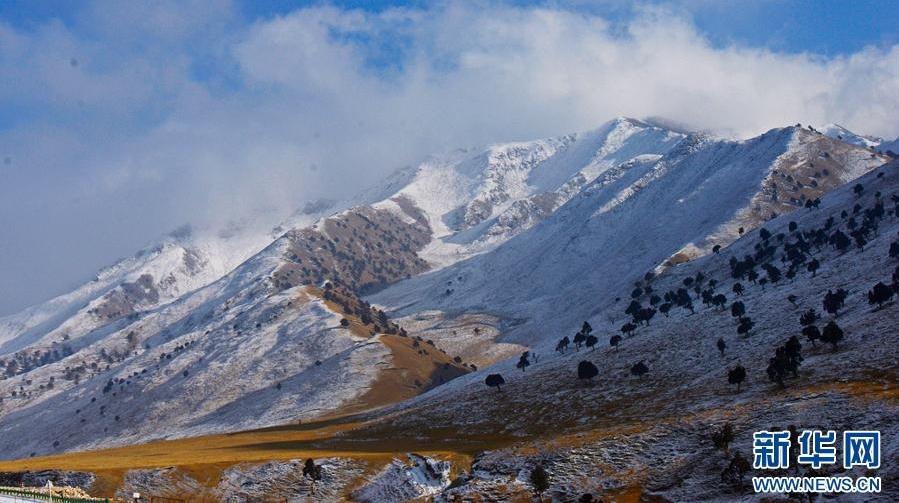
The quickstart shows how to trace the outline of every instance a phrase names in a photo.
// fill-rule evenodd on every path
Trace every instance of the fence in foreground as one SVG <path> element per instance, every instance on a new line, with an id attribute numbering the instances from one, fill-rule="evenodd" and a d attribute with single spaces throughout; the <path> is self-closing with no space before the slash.
<path id="1" fill-rule="evenodd" d="M 9 497 L 26 499 L 56 503 L 109 503 L 110 499 L 88 499 L 67 497 L 46 492 L 15 488 L 0 487 L 0 495 Z"/>

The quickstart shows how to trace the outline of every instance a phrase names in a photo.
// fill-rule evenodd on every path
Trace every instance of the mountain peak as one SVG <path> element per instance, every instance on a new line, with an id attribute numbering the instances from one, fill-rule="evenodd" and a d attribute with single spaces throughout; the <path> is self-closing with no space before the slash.
<path id="1" fill-rule="evenodd" d="M 836 123 L 831 123 L 824 126 L 820 129 L 821 133 L 829 137 L 836 139 L 855 145 L 865 147 L 876 147 L 885 141 L 882 138 L 858 134 Z"/>
<path id="2" fill-rule="evenodd" d="M 659 116 L 649 116 L 638 122 L 647 126 L 656 127 L 669 130 L 673 132 L 684 134 L 689 134 L 697 131 L 698 128 L 693 127 L 685 123 L 665 117 Z"/>

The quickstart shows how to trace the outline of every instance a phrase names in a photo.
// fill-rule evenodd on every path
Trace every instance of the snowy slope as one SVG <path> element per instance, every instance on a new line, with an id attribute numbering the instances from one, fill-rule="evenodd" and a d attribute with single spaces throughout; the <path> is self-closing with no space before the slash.
<path id="1" fill-rule="evenodd" d="M 476 254 L 485 252 L 534 225 L 563 205 L 581 189 L 609 169 L 635 158 L 659 156 L 672 148 L 684 135 L 632 119 L 618 118 L 592 131 L 536 141 L 494 145 L 484 149 L 460 150 L 444 156 L 435 156 L 420 165 L 409 183 L 375 207 L 397 209 L 396 199 L 405 199 L 423 212 L 433 232 L 433 240 L 421 253 L 421 257 L 437 266 L 445 266 Z"/>
<path id="2" fill-rule="evenodd" d="M 803 203 L 882 164 L 886 159 L 863 149 L 800 128 L 782 128 L 746 141 L 721 140 L 703 135 L 689 135 L 661 158 L 640 157 L 605 171 L 551 216 L 492 251 L 439 271 L 412 278 L 372 296 L 372 301 L 404 315 L 426 310 L 437 310 L 452 313 L 493 313 L 512 323 L 504 340 L 535 345 L 567 328 L 559 313 L 581 319 L 594 314 L 598 305 L 647 273 L 711 251 L 713 244 L 725 245 L 738 237 L 740 226 L 747 230 L 758 226 L 773 215 L 802 207 Z M 590 290 L 590 295 L 571 294 Z"/>
<path id="3" fill-rule="evenodd" d="M 355 206 L 372 204 L 375 209 L 389 209 L 407 221 L 417 211 L 423 211 L 434 236 L 419 256 L 433 265 L 446 265 L 487 250 L 535 224 L 563 204 L 601 171 L 633 157 L 662 154 L 680 139 L 682 135 L 630 119 L 619 118 L 594 131 L 532 142 L 500 145 L 433 158 L 417 168 L 399 170 L 376 187 L 341 202 L 325 201 L 311 202 L 272 229 L 253 221 L 220 229 L 176 232 L 150 247 L 101 271 L 94 280 L 69 293 L 0 320 L 0 357 L 33 346 L 46 350 L 56 343 L 77 351 L 81 337 L 165 304 L 217 280 L 287 231 L 308 227 L 325 215 Z M 463 222 L 452 222 L 461 214 Z"/>
<path id="4" fill-rule="evenodd" d="M 877 148 L 878 151 L 885 153 L 889 152 L 893 152 L 894 156 L 899 153 L 899 138 L 896 139 L 890 142 L 884 142 L 880 144 Z"/>
<path id="5" fill-rule="evenodd" d="M 219 280 L 160 308 L 148 311 L 124 325 L 107 328 L 106 333 L 71 356 L 0 383 L 0 394 L 8 398 L 0 406 L 0 450 L 6 458 L 40 452 L 142 441 L 153 438 L 235 430 L 282 423 L 317 414 L 363 393 L 378 372 L 374 363 L 389 356 L 384 346 L 339 326 L 341 317 L 303 287 L 279 291 L 267 279 L 281 263 L 285 242 L 282 238 Z"/>
<path id="6" fill-rule="evenodd" d="M 408 170 L 399 170 L 379 185 L 342 201 L 321 200 L 308 202 L 286 218 L 264 212 L 249 215 L 242 221 L 233 221 L 222 225 L 197 228 L 185 226 L 160 239 L 130 257 L 121 260 L 99 271 L 94 279 L 70 292 L 11 315 L 0 318 L 0 356 L 49 339 L 73 339 L 134 313 L 149 310 L 163 305 L 221 278 L 289 230 L 310 226 L 323 217 L 354 205 L 374 203 L 394 193 L 409 182 Z"/>
<path id="7" fill-rule="evenodd" d="M 0 355 L 10 353 L 38 342 L 56 331 L 63 331 L 72 339 L 119 317 L 110 315 L 104 319 L 91 320 L 86 312 L 91 304 L 98 306 L 104 304 L 104 298 L 121 291 L 123 284 L 139 285 L 143 277 L 144 295 L 128 309 L 143 310 L 161 305 L 219 278 L 268 244 L 272 238 L 268 232 L 257 232 L 239 228 L 218 232 L 182 230 L 166 237 L 157 244 L 100 271 L 95 279 L 68 293 L 14 315 L 0 318 Z"/>
<path id="8" fill-rule="evenodd" d="M 501 501 L 530 493 L 527 475 L 539 462 L 550 472 L 550 494 L 558 501 L 571 501 L 586 492 L 605 498 L 626 490 L 656 495 L 670 501 L 767 501 L 764 496 L 738 490 L 720 479 L 729 458 L 712 444 L 710 433 L 728 421 L 736 433 L 730 451 L 751 455 L 752 432 L 772 428 L 875 429 L 891 440 L 899 433 L 895 367 L 899 359 L 895 342 L 899 303 L 894 300 L 879 308 L 870 304 L 866 293 L 878 282 L 895 282 L 899 259 L 889 256 L 890 246 L 898 242 L 899 165 L 895 162 L 857 180 L 865 189 L 860 197 L 847 185 L 824 197 L 819 207 L 781 216 L 764 224 L 777 250 L 771 262 L 783 269 L 784 243 L 796 243 L 797 235 L 821 228 L 833 217 L 832 231 L 848 231 L 881 199 L 887 211 L 865 246 L 840 251 L 827 244 L 808 251 L 822 265 L 814 274 L 802 268 L 795 278 L 765 285 L 742 280 L 746 293 L 736 296 L 729 261 L 756 253 L 763 240 L 756 229 L 719 252 L 669 269 L 649 282 L 657 294 L 682 287 L 684 279 L 704 274 L 704 289 L 715 279 L 715 292 L 725 294 L 727 310 L 701 304 L 692 290 L 696 313 L 675 306 L 668 317 L 658 314 L 614 349 L 608 341 L 630 317 L 623 312 L 628 303 L 603 296 L 604 285 L 592 284 L 581 294 L 576 284 L 566 292 L 597 298 L 598 311 L 588 318 L 601 344 L 594 350 L 569 348 L 563 355 L 546 345 L 536 348 L 541 357 L 522 373 L 511 360 L 457 380 L 384 412 L 359 438 L 376 437 L 387 431 L 418 431 L 423 444 L 463 442 L 469 439 L 505 439 L 511 447 L 482 453 L 454 488 L 442 492 L 437 501 L 451 501 L 478 493 Z M 804 359 L 796 377 L 787 377 L 783 389 L 769 380 L 765 369 L 776 348 L 799 334 Z M 820 328 L 833 319 L 846 333 L 836 349 L 820 341 L 814 345 L 801 335 L 800 314 L 813 307 L 821 315 Z M 899 476 L 899 466 L 885 464 L 876 474 L 884 479 L 884 494 L 845 499 L 849 501 L 896 501 L 897 487 L 885 483 Z M 756 325 L 747 336 L 740 336 L 729 306 L 739 299 Z M 821 303 L 827 290 L 847 289 L 846 305 L 835 315 L 825 313 Z M 577 366 L 582 359 L 596 364 L 600 374 L 589 383 L 577 379 Z M 727 372 L 740 363 L 748 372 L 740 392 L 727 382 Z M 583 319 L 559 306 L 571 332 L 552 334 L 552 343 L 579 328 Z M 501 372 L 506 382 L 501 392 L 485 387 L 484 376 Z M 824 468 L 824 475 L 864 475 L 860 469 L 845 471 L 838 465 Z M 883 459 L 896 459 L 899 443 L 885 440 Z M 643 360 L 650 372 L 641 378 L 630 374 L 631 366 Z M 454 424 L 456 437 L 449 438 L 431 425 Z M 727 342 L 723 356 L 715 346 L 719 336 Z M 632 284 L 616 292 L 628 301 Z M 646 306 L 646 294 L 638 299 Z M 857 203 L 862 209 L 853 217 Z"/>
<path id="9" fill-rule="evenodd" d="M 832 138 L 838 139 L 847 143 L 858 146 L 872 148 L 876 148 L 885 141 L 881 138 L 857 134 L 835 123 L 831 123 L 820 129 L 821 133 Z"/>
<path id="10" fill-rule="evenodd" d="M 46 337 L 58 337 L 60 331 L 78 335 L 45 346 L 31 345 L 25 350 L 0 358 L 0 368 L 15 370 L 0 383 L 0 455 L 7 458 L 86 448 L 271 426 L 334 414 L 340 410 L 380 406 L 379 400 L 366 401 L 363 396 L 377 383 L 398 399 L 468 372 L 448 354 L 413 349 L 413 342 L 379 312 L 373 311 L 340 288 L 306 281 L 293 285 L 288 273 L 300 262 L 299 252 L 311 262 L 345 256 L 339 247 L 348 246 L 351 240 L 339 241 L 338 232 L 351 229 L 359 222 L 378 222 L 378 230 L 361 231 L 357 245 L 385 239 L 412 252 L 409 243 L 393 235 L 388 224 L 399 221 L 372 209 L 358 208 L 319 221 L 318 230 L 290 231 L 219 279 L 167 303 L 149 307 L 94 328 L 75 325 L 81 320 L 97 321 L 94 307 L 78 313 Z M 382 267 L 382 254 L 373 254 L 368 261 L 358 258 L 352 263 L 367 268 Z M 308 245 L 311 255 L 297 249 Z M 380 380 L 385 369 L 392 377 Z M 345 265 L 337 262 L 330 273 Z"/>

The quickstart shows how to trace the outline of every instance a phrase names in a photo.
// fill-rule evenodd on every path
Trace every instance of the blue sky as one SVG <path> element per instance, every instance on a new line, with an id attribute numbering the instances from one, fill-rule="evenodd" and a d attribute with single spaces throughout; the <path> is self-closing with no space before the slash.
<path id="1" fill-rule="evenodd" d="M 649 2 L 645 3 L 668 5 L 691 16 L 698 29 L 717 45 L 739 44 L 791 52 L 811 52 L 824 55 L 849 54 L 870 45 L 891 46 L 899 40 L 899 6 L 892 0 L 860 0 L 856 1 L 836 0 L 756 0 L 750 1 L 728 0 L 697 0 L 699 1 Z M 600 15 L 621 22 L 629 21 L 637 8 L 632 2 L 600 1 L 574 2 L 516 1 L 508 4 L 522 6 L 560 6 Z M 288 13 L 300 6 L 315 4 L 316 2 L 289 2 L 258 1 L 241 3 L 241 11 L 247 19 L 264 18 Z M 419 1 L 394 2 L 388 1 L 335 1 L 330 4 L 352 9 L 380 10 L 400 6 L 424 7 L 433 2 Z"/>
<path id="2" fill-rule="evenodd" d="M 634 4 L 609 0 L 594 2 L 235 2 L 231 0 L 93 0 L 80 2 L 7 0 L 0 2 L 0 254 L 0 316 L 70 289 L 119 257 L 127 256 L 185 222 L 209 230 L 258 214 L 284 215 L 311 198 L 338 197 L 367 187 L 392 170 L 418 162 L 427 154 L 457 147 L 549 136 L 592 128 L 615 116 L 663 116 L 726 135 L 747 137 L 784 124 L 838 122 L 858 132 L 895 138 L 899 133 L 899 11 L 894 2 L 688 0 Z"/>
<path id="3" fill-rule="evenodd" d="M 790 52 L 810 52 L 823 55 L 849 54 L 868 46 L 892 46 L 899 40 L 899 10 L 893 0 L 763 0 L 749 1 L 727 0 L 706 0 L 634 3 L 611 0 L 566 2 L 524 1 L 504 2 L 508 5 L 561 7 L 599 15 L 617 22 L 627 22 L 642 5 L 666 5 L 691 17 L 698 29 L 717 45 L 738 44 Z M 326 4 L 352 9 L 379 11 L 396 7 L 425 8 L 435 2 L 421 1 L 366 1 L 360 0 L 324 2 L 259 0 L 238 2 L 238 10 L 243 22 L 282 16 L 303 7 Z M 62 0 L 4 0 L 0 5 L 0 19 L 22 28 L 33 27 L 53 18 L 58 18 L 71 25 L 77 24 L 78 2 Z"/>

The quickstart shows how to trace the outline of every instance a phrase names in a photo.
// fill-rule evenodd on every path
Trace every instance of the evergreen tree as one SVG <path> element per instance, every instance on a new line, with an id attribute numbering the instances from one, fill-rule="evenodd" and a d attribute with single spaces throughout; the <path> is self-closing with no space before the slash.
<path id="1" fill-rule="evenodd" d="M 831 245 L 837 250 L 841 252 L 845 251 L 851 244 L 849 237 L 841 231 L 837 230 L 829 239 Z"/>
<path id="2" fill-rule="evenodd" d="M 574 337 L 573 341 L 577 350 L 579 351 L 580 346 L 585 342 L 586 338 L 586 336 L 581 332 L 577 332 Z"/>
<path id="3" fill-rule="evenodd" d="M 630 370 L 631 374 L 636 376 L 641 377 L 646 374 L 649 370 L 645 363 L 641 359 L 641 361 L 633 365 Z"/>
<path id="4" fill-rule="evenodd" d="M 716 294 L 712 299 L 712 304 L 720 309 L 723 309 L 727 301 L 727 299 L 725 295 L 721 294 Z"/>
<path id="5" fill-rule="evenodd" d="M 857 246 L 860 250 L 863 250 L 867 243 L 867 239 L 865 231 L 862 229 L 854 231 L 851 235 Z"/>
<path id="6" fill-rule="evenodd" d="M 322 480 L 322 468 L 320 465 L 316 465 L 312 458 L 308 458 L 305 463 L 303 469 L 303 477 L 310 480 L 311 493 L 314 495 L 315 491 L 316 482 Z"/>
<path id="7" fill-rule="evenodd" d="M 739 393 L 742 382 L 746 379 L 746 372 L 745 368 L 738 364 L 737 366 L 732 369 L 728 371 L 728 384 L 737 384 L 737 390 Z"/>
<path id="8" fill-rule="evenodd" d="M 616 348 L 617 350 L 617 346 L 621 343 L 622 337 L 618 335 L 612 335 L 610 339 L 610 344 L 611 346 Z"/>
<path id="9" fill-rule="evenodd" d="M 806 266 L 808 271 L 812 273 L 813 277 L 817 276 L 816 275 L 816 271 L 820 268 L 820 262 L 816 259 L 812 259 Z"/>
<path id="10" fill-rule="evenodd" d="M 802 333 L 813 345 L 813 348 L 815 345 L 815 341 L 821 339 L 821 334 L 819 329 L 814 325 L 808 325 L 803 328 Z"/>
<path id="11" fill-rule="evenodd" d="M 485 380 L 485 384 L 490 387 L 496 387 L 501 392 L 501 386 L 506 382 L 500 374 L 489 374 Z"/>
<path id="12" fill-rule="evenodd" d="M 585 379 L 592 382 L 592 378 L 598 376 L 598 369 L 592 362 L 586 361 L 581 361 L 578 365 L 577 371 L 579 379 Z"/>
<path id="13" fill-rule="evenodd" d="M 542 495 L 549 487 L 549 475 L 542 465 L 538 464 L 531 472 L 530 477 L 530 481 L 538 500 L 542 502 Z"/>
<path id="14" fill-rule="evenodd" d="M 529 357 L 530 355 L 529 351 L 524 351 L 521 355 L 516 367 L 521 369 L 524 373 L 526 367 L 530 365 Z"/>
<path id="15" fill-rule="evenodd" d="M 832 345 L 835 352 L 837 349 L 837 345 L 844 337 L 844 332 L 834 321 L 830 321 L 823 329 L 820 339 L 824 342 Z"/>
<path id="16" fill-rule="evenodd" d="M 841 288 L 840 288 L 835 291 L 829 290 L 825 295 L 823 302 L 823 307 L 825 311 L 834 316 L 838 316 L 838 311 L 844 306 L 846 297 L 848 296 L 848 292 Z"/>
<path id="17" fill-rule="evenodd" d="M 777 382 L 781 388 L 785 387 L 784 380 L 789 369 L 789 358 L 784 347 L 781 347 L 776 350 L 774 357 L 769 360 L 769 364 L 766 370 L 767 375 L 772 382 Z"/>
<path id="18" fill-rule="evenodd" d="M 747 271 L 746 275 L 748 280 L 753 283 L 755 283 L 758 278 L 758 274 L 754 269 L 750 269 L 752 270 Z"/>
<path id="19" fill-rule="evenodd" d="M 726 344 L 723 338 L 719 338 L 717 341 L 716 345 L 722 357 L 724 356 L 726 347 Z"/>
<path id="20" fill-rule="evenodd" d="M 894 295 L 893 289 L 882 282 L 878 282 L 867 294 L 869 304 L 874 305 L 876 304 L 879 308 L 891 300 Z"/>
<path id="21" fill-rule="evenodd" d="M 584 321 L 582 327 L 581 332 L 586 335 L 590 335 L 592 333 L 593 329 L 591 325 L 586 321 Z"/>
<path id="22" fill-rule="evenodd" d="M 715 448 L 720 449 L 726 454 L 728 453 L 730 443 L 734 440 L 734 433 L 733 426 L 729 423 L 725 423 L 720 429 L 714 430 L 710 436 L 713 444 Z"/>
<path id="23" fill-rule="evenodd" d="M 810 307 L 810 309 L 804 312 L 800 317 L 800 324 L 803 326 L 811 325 L 818 321 L 820 317 L 814 309 Z"/>
<path id="24" fill-rule="evenodd" d="M 657 311 L 652 308 L 648 307 L 646 308 L 641 308 L 634 316 L 634 320 L 639 323 L 643 323 L 648 326 L 651 319 L 653 318 Z"/>
<path id="25" fill-rule="evenodd" d="M 792 373 L 794 377 L 798 377 L 798 368 L 803 360 L 801 353 L 801 344 L 795 335 L 790 337 L 784 347 L 788 360 L 788 370 Z"/>
<path id="26" fill-rule="evenodd" d="M 781 278 L 781 272 L 778 268 L 774 266 L 766 263 L 763 267 L 767 274 L 768 280 L 773 284 L 778 282 Z"/>
<path id="27" fill-rule="evenodd" d="M 597 337 L 593 335 L 588 335 L 586 338 L 585 343 L 586 347 L 591 348 L 591 350 L 595 350 L 595 346 L 598 341 Z"/>
<path id="28" fill-rule="evenodd" d="M 748 337 L 751 331 L 754 326 L 754 322 L 749 317 L 745 317 L 741 319 L 739 324 L 737 328 L 737 332 L 739 335 L 743 335 Z"/>

